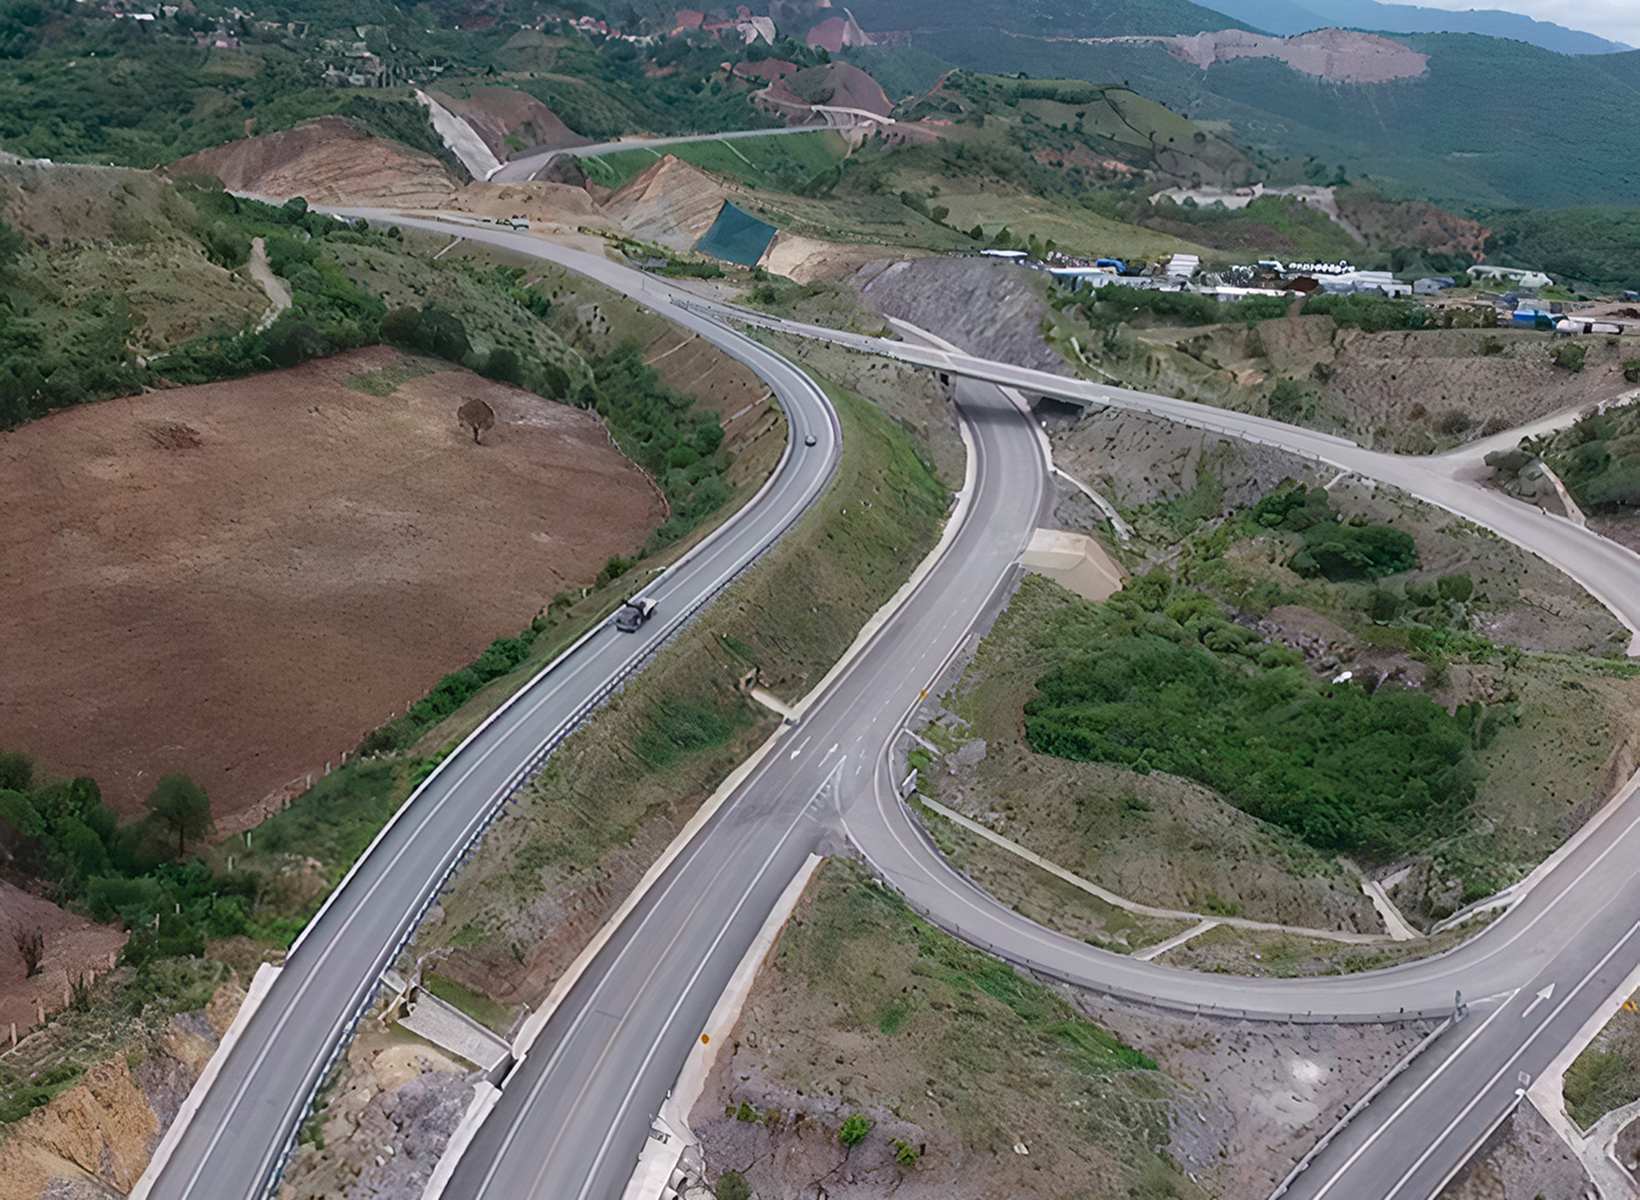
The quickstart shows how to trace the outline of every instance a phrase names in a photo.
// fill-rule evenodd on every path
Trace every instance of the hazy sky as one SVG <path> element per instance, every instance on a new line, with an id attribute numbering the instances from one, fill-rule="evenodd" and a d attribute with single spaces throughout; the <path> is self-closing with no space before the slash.
<path id="1" fill-rule="evenodd" d="M 1456 11 L 1484 8 L 1506 10 L 1587 32 L 1635 47 L 1640 47 L 1640 3 L 1635 0 L 1409 0 L 1417 5 Z"/>

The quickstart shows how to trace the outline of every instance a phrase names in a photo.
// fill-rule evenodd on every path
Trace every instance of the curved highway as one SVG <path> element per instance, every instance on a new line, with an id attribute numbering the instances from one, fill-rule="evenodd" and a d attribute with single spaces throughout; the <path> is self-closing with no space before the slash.
<path id="1" fill-rule="evenodd" d="M 909 601 L 687 848 L 577 982 L 512 1075 L 445 1194 L 460 1197 L 610 1197 L 618 1195 L 664 1090 L 774 898 L 809 849 L 833 847 L 837 820 L 878 869 L 936 922 L 1010 959 L 1067 980 L 1152 1002 L 1278 1019 L 1353 1020 L 1451 1012 L 1458 989 L 1476 1007 L 1299 1180 L 1293 1195 L 1427 1196 L 1610 990 L 1640 962 L 1639 802 L 1611 806 L 1596 836 L 1580 837 L 1517 905 L 1481 935 L 1443 957 L 1341 979 L 1278 980 L 1196 975 L 1099 951 L 1025 921 L 951 871 L 916 830 L 887 776 L 888 751 L 912 708 L 980 618 L 1000 603 L 1018 556 L 1039 518 L 1045 465 L 1036 433 L 992 382 L 1085 403 L 1116 404 L 1281 447 L 1390 483 L 1493 528 L 1580 580 L 1633 628 L 1640 627 L 1640 560 L 1587 532 L 1479 487 L 1439 460 L 1393 458 L 1306 430 L 1185 402 L 1090 384 L 950 352 L 753 319 L 982 382 L 958 382 L 958 400 L 974 442 L 973 495 L 949 548 Z M 271 1169 L 329 1055 L 270 1068 L 281 1047 L 316 1045 L 315 1028 L 335 1047 L 432 890 L 482 825 L 485 811 L 552 732 L 521 697 L 482 754 L 466 746 L 426 786 L 313 924 L 166 1168 L 155 1195 L 251 1196 Z M 599 257 L 484 226 L 368 212 L 355 214 L 454 233 L 562 263 L 628 293 L 665 301 L 683 294 Z M 781 507 L 793 515 L 822 484 L 829 462 L 782 471 L 765 502 L 743 515 L 748 528 Z M 610 659 L 561 675 L 556 689 L 588 693 L 642 656 L 609 633 L 587 644 Z M 763 351 L 758 368 L 792 406 L 794 430 L 829 419 L 783 359 Z M 443 855 L 412 853 L 416 832 L 441 827 Z M 679 567 L 677 588 L 699 599 L 711 593 L 708 582 Z M 665 582 L 652 589 L 666 614 L 682 607 Z M 259 1146 L 256 1172 L 232 1169 L 248 1146 Z M 332 985 L 325 965 L 347 968 L 348 986 Z M 729 334 L 707 322 L 694 326 L 723 345 Z M 835 453 L 835 427 L 827 423 L 821 453 Z M 390 870 L 398 879 L 390 902 L 382 885 Z M 578 709 L 566 695 L 560 725 Z"/>
<path id="2" fill-rule="evenodd" d="M 261 1197 L 283 1163 L 305 1108 L 375 992 L 381 975 L 435 895 L 501 805 L 538 762 L 616 686 L 656 651 L 666 638 L 768 547 L 823 492 L 840 453 L 840 428 L 829 402 L 812 380 L 775 354 L 717 324 L 677 309 L 669 315 L 750 365 L 779 396 L 794 434 L 772 477 L 751 503 L 642 591 L 658 603 L 658 615 L 635 634 L 619 634 L 605 622 L 549 666 L 450 755 L 404 805 L 304 930 L 271 989 L 222 1063 L 195 1116 L 164 1143 L 142 1182 L 150 1198 Z M 811 432 L 818 444 L 801 444 Z"/>

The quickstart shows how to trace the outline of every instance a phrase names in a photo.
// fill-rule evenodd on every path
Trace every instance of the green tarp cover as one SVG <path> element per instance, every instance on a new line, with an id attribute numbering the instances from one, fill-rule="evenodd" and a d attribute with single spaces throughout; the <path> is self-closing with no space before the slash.
<path id="1" fill-rule="evenodd" d="M 777 231 L 775 227 L 744 212 L 729 202 L 725 202 L 712 226 L 694 247 L 695 251 L 746 267 L 754 267 L 762 257 Z"/>

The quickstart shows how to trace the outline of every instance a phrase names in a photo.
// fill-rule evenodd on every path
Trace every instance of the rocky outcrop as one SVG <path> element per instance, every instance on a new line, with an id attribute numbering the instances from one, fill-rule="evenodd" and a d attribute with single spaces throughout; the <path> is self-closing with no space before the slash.
<path id="1" fill-rule="evenodd" d="M 568 127 L 553 110 L 529 94 L 507 87 L 473 87 L 465 90 L 465 95 L 457 97 L 435 89 L 428 93 L 434 100 L 467 123 L 484 142 L 499 161 L 505 162 L 515 155 L 543 149 L 564 149 L 588 144 L 589 140 Z"/>
<path id="2" fill-rule="evenodd" d="M 1376 83 L 1424 75 L 1429 57 L 1404 44 L 1373 34 L 1333 28 L 1282 38 L 1234 29 L 1161 39 L 1175 57 L 1202 68 L 1240 58 L 1274 58 L 1299 71 L 1333 82 Z"/>
<path id="3" fill-rule="evenodd" d="M 0 1151 L 0 1200 L 34 1200 L 39 1196 L 108 1197 L 128 1195 L 144 1171 L 155 1147 L 219 1042 L 218 1021 L 224 1029 L 244 994 L 234 984 L 224 984 L 205 1011 L 173 1016 L 143 1052 L 122 1055 L 90 1067 L 75 1085 L 11 1127 Z"/>
<path id="4" fill-rule="evenodd" d="M 214 175 L 231 191 L 281 200 L 301 195 L 311 203 L 332 204 L 367 203 L 409 208 L 441 208 L 462 186 L 447 167 L 432 156 L 365 132 L 337 117 L 319 117 L 277 133 L 254 136 L 196 153 L 171 164 L 165 170 L 176 179 L 193 174 Z"/>

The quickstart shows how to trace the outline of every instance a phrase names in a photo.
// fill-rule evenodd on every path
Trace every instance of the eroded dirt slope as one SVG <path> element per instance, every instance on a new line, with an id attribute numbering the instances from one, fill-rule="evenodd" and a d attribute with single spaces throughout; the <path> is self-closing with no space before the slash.
<path id="1" fill-rule="evenodd" d="M 314 204 L 373 203 L 412 208 L 438 208 L 459 190 L 461 184 L 438 159 L 392 141 L 373 136 L 334 116 L 307 120 L 289 130 L 246 138 L 196 153 L 171 164 L 165 169 L 176 179 L 201 172 L 219 177 L 230 191 L 281 199 L 301 195 Z"/>

